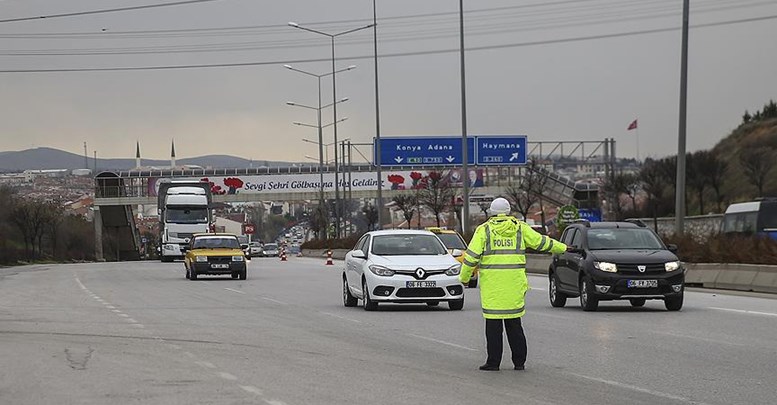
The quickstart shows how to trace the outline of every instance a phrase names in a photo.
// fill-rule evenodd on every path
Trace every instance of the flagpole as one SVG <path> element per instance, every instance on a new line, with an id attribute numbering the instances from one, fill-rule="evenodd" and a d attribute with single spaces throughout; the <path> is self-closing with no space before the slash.
<path id="1" fill-rule="evenodd" d="M 640 160 L 639 145 L 639 125 L 637 125 L 636 130 L 636 156 L 637 164 L 639 165 Z"/>

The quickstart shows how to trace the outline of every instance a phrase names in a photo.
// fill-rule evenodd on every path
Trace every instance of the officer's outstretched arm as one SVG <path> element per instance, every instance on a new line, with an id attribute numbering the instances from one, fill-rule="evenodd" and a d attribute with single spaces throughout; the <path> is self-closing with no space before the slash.
<path id="1" fill-rule="evenodd" d="M 543 253 L 547 253 L 558 254 L 562 253 L 568 249 L 566 245 L 545 235 L 539 233 L 526 224 L 521 224 L 521 229 L 520 229 L 522 237 L 526 246 Z"/>
<path id="2" fill-rule="evenodd" d="M 475 232 L 464 255 L 461 272 L 459 278 L 460 281 L 465 284 L 469 282 L 474 270 L 478 265 L 484 248 L 485 240 L 484 227 L 478 227 Z"/>

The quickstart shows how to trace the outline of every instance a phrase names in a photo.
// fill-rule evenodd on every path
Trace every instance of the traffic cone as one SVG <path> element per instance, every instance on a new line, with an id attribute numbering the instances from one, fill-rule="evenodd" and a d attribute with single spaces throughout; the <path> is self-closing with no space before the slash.
<path id="1" fill-rule="evenodd" d="M 287 259 L 285 249 L 281 249 L 280 258 L 281 261 L 287 261 Z"/>
<path id="2" fill-rule="evenodd" d="M 333 251 L 329 250 L 327 252 L 327 258 L 326 265 L 334 265 L 332 257 L 332 252 Z"/>

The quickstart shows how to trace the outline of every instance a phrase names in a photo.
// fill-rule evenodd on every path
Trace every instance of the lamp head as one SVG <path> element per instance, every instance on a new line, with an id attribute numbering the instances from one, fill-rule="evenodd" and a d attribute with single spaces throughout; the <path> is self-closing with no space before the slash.
<path id="1" fill-rule="evenodd" d="M 298 28 L 300 26 L 295 22 L 288 22 L 288 25 L 292 27 Z"/>

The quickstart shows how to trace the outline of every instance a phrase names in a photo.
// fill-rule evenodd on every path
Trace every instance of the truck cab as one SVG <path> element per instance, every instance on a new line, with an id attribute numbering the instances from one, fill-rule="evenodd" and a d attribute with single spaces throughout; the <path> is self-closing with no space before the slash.
<path id="1" fill-rule="evenodd" d="M 207 189 L 200 187 L 173 183 L 164 189 L 163 204 L 160 210 L 161 242 L 161 261 L 168 262 L 183 258 L 185 253 L 183 247 L 188 244 L 194 234 L 211 232 L 210 196 Z"/>

